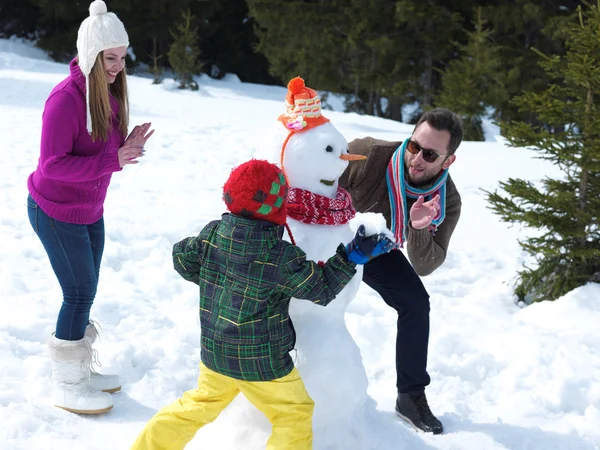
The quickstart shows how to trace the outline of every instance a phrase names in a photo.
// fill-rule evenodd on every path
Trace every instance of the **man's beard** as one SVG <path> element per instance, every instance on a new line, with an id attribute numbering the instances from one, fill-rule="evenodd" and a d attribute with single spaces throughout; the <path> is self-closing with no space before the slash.
<path id="1" fill-rule="evenodd" d="M 406 167 L 405 169 L 405 173 L 404 175 L 406 180 L 409 182 L 410 186 L 418 188 L 424 186 L 432 184 L 432 183 L 439 175 L 439 173 L 433 176 L 432 176 L 415 181 L 411 178 L 409 171 Z"/>

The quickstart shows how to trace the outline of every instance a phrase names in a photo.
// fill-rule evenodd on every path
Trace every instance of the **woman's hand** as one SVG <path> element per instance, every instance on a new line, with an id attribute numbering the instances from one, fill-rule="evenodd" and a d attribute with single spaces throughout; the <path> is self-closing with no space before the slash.
<path id="1" fill-rule="evenodd" d="M 148 140 L 154 132 L 154 130 L 148 131 L 151 127 L 151 123 L 143 123 L 145 124 L 135 126 L 134 128 L 126 139 L 124 145 L 129 145 L 143 148 Z"/>
<path id="2" fill-rule="evenodd" d="M 151 128 L 151 123 L 143 123 L 145 124 L 135 126 L 134 128 L 126 139 L 123 146 L 118 151 L 119 164 L 121 168 L 128 164 L 136 164 L 138 163 L 137 159 L 145 154 L 144 147 L 147 141 L 153 134 L 155 130 L 147 131 Z"/>
<path id="3" fill-rule="evenodd" d="M 143 156 L 145 152 L 142 146 L 135 146 L 131 144 L 126 143 L 123 147 L 119 148 L 118 152 L 118 156 L 119 162 L 121 168 L 128 164 L 136 164 L 139 162 L 136 158 Z"/>

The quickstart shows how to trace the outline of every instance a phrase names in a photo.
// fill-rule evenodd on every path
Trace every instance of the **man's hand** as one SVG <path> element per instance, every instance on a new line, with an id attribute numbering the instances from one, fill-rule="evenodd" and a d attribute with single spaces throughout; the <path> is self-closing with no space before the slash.
<path id="1" fill-rule="evenodd" d="M 415 203 L 413 205 L 410 210 L 410 217 L 412 228 L 418 230 L 427 228 L 435 217 L 440 209 L 440 198 L 438 194 L 434 198 L 429 201 L 425 202 L 423 196 L 419 196 Z"/>

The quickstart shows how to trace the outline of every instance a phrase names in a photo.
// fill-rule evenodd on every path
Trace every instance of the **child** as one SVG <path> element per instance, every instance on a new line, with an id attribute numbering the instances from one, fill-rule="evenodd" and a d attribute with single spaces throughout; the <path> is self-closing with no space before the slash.
<path id="1" fill-rule="evenodd" d="M 272 433 L 266 449 L 311 449 L 313 401 L 309 396 L 289 354 L 295 343 L 295 333 L 289 315 L 290 297 L 307 299 L 324 306 L 331 302 L 353 277 L 357 263 L 363 264 L 373 257 L 391 250 L 393 242 L 383 235 L 365 236 L 363 226 L 347 246 L 340 244 L 335 254 L 325 264 L 307 261 L 305 253 L 294 245 L 281 239 L 286 218 L 285 207 L 288 189 L 283 173 L 274 165 L 265 161 L 251 160 L 234 169 L 224 187 L 223 198 L 231 214 L 224 214 L 220 220 L 209 222 L 197 237 L 186 238 L 173 246 L 173 258 L 175 269 L 183 278 L 200 286 L 201 359 L 198 388 L 187 392 L 182 397 L 160 411 L 151 419 L 134 444 L 132 449 L 183 449 L 201 427 L 213 421 L 241 391 L 272 422 Z"/>

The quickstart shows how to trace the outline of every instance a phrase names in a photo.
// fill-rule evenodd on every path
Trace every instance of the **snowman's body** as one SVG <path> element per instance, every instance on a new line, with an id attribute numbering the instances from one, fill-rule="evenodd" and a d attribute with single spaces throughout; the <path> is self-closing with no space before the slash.
<path id="1" fill-rule="evenodd" d="M 362 266 L 357 266 L 357 273 L 351 281 L 330 304 L 325 307 L 303 300 L 293 299 L 290 305 L 290 315 L 296 331 L 296 355 L 292 354 L 308 391 L 315 403 L 313 422 L 314 436 L 314 448 L 319 450 L 337 448 L 352 449 L 367 448 L 359 444 L 365 437 L 360 429 L 366 425 L 359 419 L 367 408 L 367 394 L 368 380 L 363 366 L 360 351 L 346 327 L 344 315 L 346 309 L 358 291 L 362 276 Z M 348 225 L 311 225 L 288 219 L 296 244 L 306 252 L 309 259 L 317 261 L 325 261 L 334 254 L 339 243 L 349 242 L 354 235 Z M 338 446 L 337 437 L 341 434 L 351 437 L 352 446 Z"/>
<path id="2" fill-rule="evenodd" d="M 297 335 L 294 358 L 296 365 L 315 404 L 313 423 L 315 450 L 334 449 L 354 450 L 371 448 L 368 442 L 373 440 L 373 430 L 367 431 L 374 422 L 372 415 L 376 414 L 375 403 L 367 394 L 368 379 L 362 362 L 360 351 L 346 327 L 344 315 L 348 306 L 356 295 L 362 280 L 363 266 L 357 266 L 357 272 L 351 281 L 330 304 L 324 307 L 306 300 L 292 299 L 290 313 Z M 293 134 L 287 143 L 283 155 L 283 167 L 291 188 L 299 188 L 334 199 L 336 196 L 339 178 L 350 162 L 339 157 L 347 152 L 347 141 L 330 122 L 315 128 Z M 295 244 L 305 251 L 308 259 L 325 262 L 334 255 L 339 244 L 346 244 L 352 240 L 355 234 L 356 224 L 327 225 L 303 223 L 288 216 L 288 222 Z M 262 155 L 273 162 L 280 164 L 281 147 L 290 132 L 280 125 L 275 131 L 275 139 Z M 345 436 L 344 442 L 340 442 L 339 436 Z"/>

